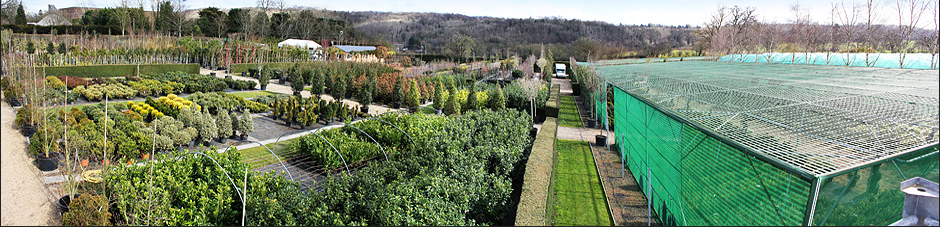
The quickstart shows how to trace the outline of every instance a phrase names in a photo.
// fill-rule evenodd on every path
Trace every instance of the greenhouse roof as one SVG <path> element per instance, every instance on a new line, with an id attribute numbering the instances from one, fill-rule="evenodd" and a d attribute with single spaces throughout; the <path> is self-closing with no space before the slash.
<path id="1" fill-rule="evenodd" d="M 693 61 L 607 66 L 598 68 L 599 75 L 612 84 L 666 113 L 744 146 L 749 151 L 794 169 L 817 177 L 830 175 L 868 164 L 878 162 L 917 150 L 937 146 L 940 97 L 940 77 L 937 70 L 921 70 L 809 65 Z"/>

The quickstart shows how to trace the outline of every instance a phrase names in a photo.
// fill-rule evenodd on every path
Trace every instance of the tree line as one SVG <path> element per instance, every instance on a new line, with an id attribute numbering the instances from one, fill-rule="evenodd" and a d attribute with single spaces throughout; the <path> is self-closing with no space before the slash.
<path id="1" fill-rule="evenodd" d="M 938 41 L 938 11 L 937 0 L 866 0 L 860 3 L 854 2 L 831 3 L 829 21 L 814 21 L 807 8 L 799 3 L 792 4 L 790 8 L 792 15 L 785 23 L 774 21 L 760 21 L 754 7 L 746 6 L 719 6 L 702 29 L 694 32 L 702 41 L 695 45 L 695 49 L 716 55 L 737 54 L 758 54 L 778 52 L 826 53 L 830 54 L 845 53 L 865 53 L 863 60 L 868 67 L 874 65 L 877 60 L 875 53 L 899 53 L 902 67 L 907 53 L 930 53 L 933 59 L 937 57 Z M 892 9 L 893 15 L 881 15 L 880 8 Z M 931 27 L 917 27 L 926 24 Z"/>

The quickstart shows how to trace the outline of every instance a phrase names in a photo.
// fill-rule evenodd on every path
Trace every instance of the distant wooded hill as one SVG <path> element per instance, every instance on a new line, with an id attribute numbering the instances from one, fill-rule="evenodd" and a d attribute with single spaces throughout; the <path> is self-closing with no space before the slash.
<path id="1" fill-rule="evenodd" d="M 477 57 L 504 56 L 508 53 L 526 56 L 530 54 L 539 55 L 541 50 L 541 44 L 545 44 L 546 52 L 551 49 L 554 59 L 567 59 L 572 55 L 583 62 L 589 52 L 601 58 L 611 58 L 632 53 L 638 56 L 656 55 L 666 53 L 675 48 L 691 48 L 698 40 L 692 33 L 697 27 L 688 26 L 632 25 L 616 25 L 604 22 L 557 18 L 519 19 L 511 19 L 488 17 L 474 17 L 457 14 L 429 13 L 399 13 L 366 11 L 356 12 L 324 11 L 320 15 L 345 21 L 363 35 L 388 42 L 401 44 L 410 52 L 420 52 L 424 46 L 426 53 L 460 56 L 459 52 L 450 44 L 455 35 L 470 36 L 475 42 L 472 55 Z"/>

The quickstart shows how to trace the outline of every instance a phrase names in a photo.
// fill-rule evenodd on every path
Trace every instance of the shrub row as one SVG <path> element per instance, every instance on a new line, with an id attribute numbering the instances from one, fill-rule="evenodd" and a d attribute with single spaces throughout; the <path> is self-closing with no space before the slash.
<path id="1" fill-rule="evenodd" d="M 546 102 L 545 106 L 546 116 L 553 117 L 557 118 L 558 116 L 560 105 L 560 85 L 556 84 L 551 87 L 549 99 Z"/>
<path id="2" fill-rule="evenodd" d="M 516 215 L 515 226 L 544 226 L 551 225 L 546 216 L 548 209 L 552 209 L 547 205 L 550 191 L 550 185 L 554 162 L 554 151 L 557 132 L 557 118 L 553 117 L 547 117 L 537 135 L 533 143 L 525 168 L 524 180 Z"/>
<path id="3" fill-rule="evenodd" d="M 115 64 L 113 65 L 93 65 L 71 66 L 56 66 L 44 67 L 41 69 L 37 68 L 37 71 L 45 70 L 46 76 L 61 76 L 65 75 L 88 78 L 109 77 L 121 77 L 131 75 L 137 75 L 138 65 L 134 64 Z M 188 73 L 199 74 L 199 64 L 141 64 L 139 69 L 141 75 L 165 73 L 178 71 Z"/>

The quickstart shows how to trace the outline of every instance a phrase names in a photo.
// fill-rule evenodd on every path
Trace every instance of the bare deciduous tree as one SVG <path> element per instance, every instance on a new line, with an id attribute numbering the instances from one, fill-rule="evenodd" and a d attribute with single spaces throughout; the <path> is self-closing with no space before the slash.
<path id="1" fill-rule="evenodd" d="M 842 10 L 838 12 L 839 24 L 841 24 L 840 29 L 842 31 L 845 45 L 843 52 L 845 53 L 844 64 L 847 66 L 851 65 L 852 60 L 850 52 L 858 46 L 856 42 L 853 42 L 853 38 L 856 37 L 858 17 L 860 13 L 860 6 L 857 4 L 852 4 L 849 8 L 844 2 L 840 4 Z"/>
<path id="2" fill-rule="evenodd" d="M 879 38 L 878 34 L 881 30 L 881 26 L 877 26 L 882 22 L 881 18 L 877 15 L 876 10 L 878 8 L 879 2 L 872 0 L 866 0 L 866 11 L 867 9 L 866 18 L 866 35 L 864 43 L 865 60 L 867 68 L 876 64 L 880 55 L 871 55 L 872 50 L 874 50 L 876 45 L 873 43 L 878 43 L 884 40 L 876 40 Z"/>
<path id="3" fill-rule="evenodd" d="M 712 16 L 711 21 L 705 24 L 704 28 L 696 31 L 696 35 L 702 39 L 702 41 L 700 41 L 701 45 L 706 45 L 709 47 L 707 49 L 711 49 L 720 54 L 721 52 L 719 40 L 717 37 L 723 26 L 727 17 L 727 7 L 719 5 L 718 9 Z M 700 48 L 704 51 L 707 48 Z"/>
<path id="4" fill-rule="evenodd" d="M 757 49 L 759 54 L 763 49 L 764 53 L 764 57 L 767 62 L 773 62 L 773 53 L 777 51 L 779 40 L 780 42 L 781 32 L 779 26 L 774 21 L 767 23 L 758 23 L 757 25 L 760 32 L 760 45 L 762 47 Z"/>
<path id="5" fill-rule="evenodd" d="M 904 68 L 904 61 L 909 50 L 912 49 L 911 43 L 914 37 L 914 33 L 921 16 L 928 6 L 919 0 L 896 0 L 895 4 L 898 15 L 898 35 L 900 39 L 899 64 L 899 68 Z"/>

